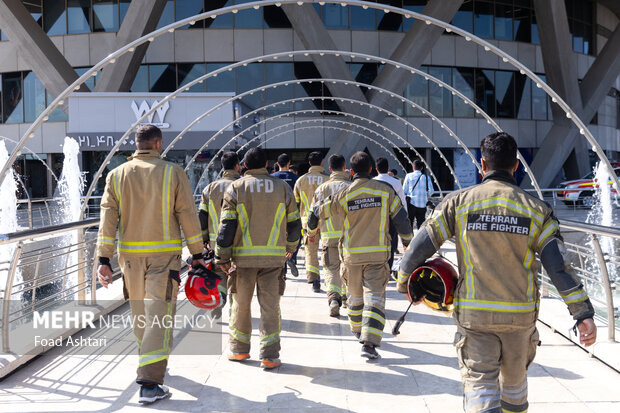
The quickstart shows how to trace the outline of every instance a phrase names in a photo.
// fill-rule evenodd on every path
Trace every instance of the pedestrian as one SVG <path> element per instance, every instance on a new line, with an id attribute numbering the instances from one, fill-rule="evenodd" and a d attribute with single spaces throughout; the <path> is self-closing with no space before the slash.
<path id="1" fill-rule="evenodd" d="M 343 236 L 341 245 L 347 281 L 348 315 L 352 331 L 362 344 L 361 356 L 373 359 L 380 357 L 375 347 L 380 346 L 385 320 L 385 291 L 389 279 L 390 269 L 387 263 L 389 258 L 391 242 L 388 225 L 393 224 L 406 248 L 412 237 L 411 228 L 406 213 L 399 198 L 391 186 L 381 181 L 370 179 L 372 168 L 370 156 L 364 152 L 356 152 L 350 159 L 351 168 L 354 174 L 352 184 L 334 196 L 329 204 L 329 214 L 344 222 Z"/>
<path id="2" fill-rule="evenodd" d="M 315 237 L 311 239 L 308 235 L 307 221 L 311 210 L 311 202 L 317 187 L 328 179 L 328 175 L 324 173 L 323 162 L 323 153 L 315 151 L 308 154 L 308 160 L 310 167 L 308 172 L 300 177 L 295 184 L 294 189 L 295 200 L 299 208 L 303 229 L 305 252 L 305 262 L 307 282 L 312 285 L 314 293 L 320 293 L 320 273 L 318 256 L 319 238 Z"/>
<path id="3" fill-rule="evenodd" d="M 463 383 L 465 412 L 526 412 L 528 408 L 527 393 L 527 369 L 534 359 L 539 340 L 536 324 L 540 300 L 536 253 L 575 320 L 582 344 L 589 346 L 596 341 L 596 327 L 593 320 L 594 310 L 586 293 L 570 265 L 560 232 L 558 222 L 548 204 L 519 188 L 513 176 L 518 166 L 516 142 L 513 137 L 503 131 L 487 135 L 481 143 L 483 183 L 448 194 L 417 234 L 401 262 L 398 279 L 398 291 L 406 292 L 406 281 L 411 273 L 436 251 L 448 238 L 455 237 L 458 262 L 459 281 L 454 294 L 454 315 L 457 331 L 454 339 Z"/>
<path id="4" fill-rule="evenodd" d="M 139 403 L 151 403 L 170 396 L 169 390 L 163 383 L 172 342 L 172 326 L 165 322 L 165 317 L 174 318 L 180 277 L 182 244 L 181 228 L 193 259 L 192 266 L 206 265 L 202 258 L 203 246 L 199 222 L 188 178 L 183 169 L 175 164 L 162 160 L 160 156 L 163 149 L 161 130 L 153 125 L 144 125 L 137 130 L 135 138 L 137 149 L 127 161 L 107 174 L 105 189 L 101 202 L 101 217 L 97 245 L 97 255 L 99 259 L 98 279 L 105 288 L 112 283 L 112 269 L 110 264 L 118 228 L 118 260 L 123 276 L 125 298 L 130 300 L 133 319 L 149 316 L 144 326 L 137 322 L 133 329 L 138 345 L 139 361 L 136 381 L 140 386 Z"/>
<path id="5" fill-rule="evenodd" d="M 219 230 L 216 245 L 216 264 L 220 265 L 223 271 L 229 273 L 231 269 L 236 273 L 229 281 L 229 289 L 232 293 L 232 303 L 229 329 L 231 354 L 227 357 L 232 361 L 243 361 L 250 357 L 250 341 L 252 330 L 251 303 L 255 288 L 261 311 L 260 320 L 260 350 L 261 368 L 272 369 L 282 365 L 279 359 L 280 343 L 280 277 L 285 260 L 294 252 L 301 234 L 301 224 L 297 207 L 290 186 L 283 181 L 267 174 L 267 158 L 263 149 L 257 147 L 249 150 L 245 155 L 244 164 L 248 169 L 244 177 L 231 183 L 224 196 Z"/>
<path id="6" fill-rule="evenodd" d="M 420 160 L 416 159 L 413 164 L 414 166 L 414 171 L 406 175 L 403 187 L 405 195 L 410 198 L 407 205 L 408 209 L 408 214 L 412 228 L 415 220 L 418 229 L 420 228 L 425 219 L 428 197 L 434 190 L 433 185 L 429 178 L 424 172 L 424 163 Z"/>
<path id="7" fill-rule="evenodd" d="M 299 178 L 297 174 L 291 172 L 290 167 L 290 159 L 287 153 L 283 153 L 278 156 L 277 160 L 278 172 L 273 173 L 272 176 L 276 177 L 283 180 L 288 183 L 292 190 L 294 188 L 295 184 L 298 178 Z M 296 265 L 297 263 L 297 256 L 298 252 L 301 242 L 300 242 L 290 260 L 288 260 L 284 266 L 284 278 L 286 275 L 286 269 L 287 263 L 294 277 L 298 277 L 299 273 Z"/>
<path id="8" fill-rule="evenodd" d="M 230 151 L 223 154 L 221 159 L 223 170 L 221 178 L 211 183 L 203 190 L 199 207 L 199 216 L 203 239 L 204 247 L 210 249 L 214 249 L 216 241 L 220 218 L 221 208 L 225 191 L 232 182 L 240 178 L 240 166 L 238 156 L 236 152 Z M 214 266 L 213 271 L 220 277 L 223 288 L 227 289 L 227 284 L 228 274 L 222 272 L 218 266 Z M 211 311 L 214 318 L 220 318 L 222 309 L 220 306 Z"/>
<path id="9" fill-rule="evenodd" d="M 378 175 L 372 179 L 385 182 L 391 186 L 401 200 L 401 205 L 406 206 L 407 204 L 406 198 L 400 181 L 396 178 L 389 174 L 389 165 L 387 159 L 383 157 L 379 157 L 376 161 L 376 170 Z M 391 270 L 394 260 L 394 256 L 398 249 L 398 240 L 397 233 L 394 227 L 390 225 L 391 247 L 390 257 L 388 261 L 388 264 Z"/>
<path id="10" fill-rule="evenodd" d="M 351 183 L 351 175 L 345 170 L 345 158 L 341 155 L 333 154 L 328 161 L 331 174 L 328 180 L 319 186 L 315 191 L 312 202 L 312 209 L 308 222 L 308 231 L 309 237 L 313 238 L 320 234 L 322 249 L 323 268 L 325 272 L 325 280 L 330 316 L 339 318 L 340 308 L 346 301 L 346 284 L 343 279 L 344 271 L 344 265 L 342 265 L 338 246 L 343 234 L 343 227 L 344 223 L 341 217 L 329 216 L 327 205 L 327 201 L 341 191 L 347 188 Z"/>

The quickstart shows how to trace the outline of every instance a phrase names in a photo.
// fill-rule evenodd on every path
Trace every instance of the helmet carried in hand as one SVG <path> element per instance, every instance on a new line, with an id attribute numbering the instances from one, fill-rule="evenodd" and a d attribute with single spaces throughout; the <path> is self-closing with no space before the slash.
<path id="1" fill-rule="evenodd" d="M 213 255 L 211 250 L 205 254 L 205 260 L 207 267 L 201 266 L 194 268 L 190 266 L 190 270 L 188 276 L 185 286 L 185 292 L 186 296 L 193 305 L 202 309 L 212 310 L 225 305 L 226 301 L 226 290 L 221 283 L 222 281 L 221 277 L 211 270 Z M 191 257 L 187 260 L 191 263 Z"/>
<path id="2" fill-rule="evenodd" d="M 433 310 L 449 313 L 454 310 L 454 294 L 458 279 L 457 273 L 451 264 L 442 258 L 435 258 L 426 262 L 412 273 L 407 283 L 407 295 L 409 300 L 413 302 L 418 301 L 423 297 L 423 303 Z"/>

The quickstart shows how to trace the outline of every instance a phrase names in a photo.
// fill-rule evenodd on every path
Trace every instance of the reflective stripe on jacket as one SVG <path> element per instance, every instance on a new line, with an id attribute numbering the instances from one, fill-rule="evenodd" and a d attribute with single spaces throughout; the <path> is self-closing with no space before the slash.
<path id="1" fill-rule="evenodd" d="M 381 181 L 369 179 L 369 177 L 356 175 L 352 184 L 334 196 L 329 206 L 330 215 L 343 220 L 343 237 L 340 245 L 345 264 L 365 264 L 387 262 L 390 256 L 391 240 L 389 232 L 390 220 L 392 221 L 404 244 L 408 245 L 412 238 L 411 227 L 405 210 L 402 206 L 399 198 L 389 184 Z"/>
<path id="2" fill-rule="evenodd" d="M 232 182 L 240 178 L 240 174 L 234 170 L 225 170 L 221 178 L 209 184 L 202 192 L 199 210 L 208 214 L 208 228 L 203 228 L 202 233 L 204 242 L 215 241 L 217 237 L 221 208 L 225 191 Z M 211 245 L 212 249 L 215 246 Z"/>
<path id="3" fill-rule="evenodd" d="M 265 168 L 248 170 L 243 177 L 231 183 L 224 195 L 220 219 L 221 219 L 216 246 L 216 255 L 219 262 L 232 259 L 237 267 L 261 268 L 278 267 L 284 264 L 286 252 L 294 252 L 299 241 L 301 228 L 299 213 L 290 187 L 285 181 L 268 175 Z"/>
<path id="4" fill-rule="evenodd" d="M 317 187 L 327 181 L 329 176 L 325 174 L 322 166 L 311 166 L 308 173 L 305 174 L 300 177 L 295 184 L 294 191 L 295 202 L 297 203 L 303 227 L 306 228 L 309 215 L 311 211 L 311 202 Z"/>
<path id="5" fill-rule="evenodd" d="M 101 202 L 101 218 L 98 236 L 97 253 L 99 257 L 112 257 L 118 228 L 118 253 L 146 256 L 162 254 L 180 254 L 182 246 L 181 226 L 189 249 L 192 254 L 202 253 L 203 249 L 202 238 L 193 196 L 187 176 L 181 167 L 161 159 L 159 153 L 153 150 L 138 150 L 123 164 L 108 173 L 104 192 Z"/>
<path id="6" fill-rule="evenodd" d="M 485 176 L 483 183 L 448 195 L 435 209 L 434 213 L 424 224 L 437 250 L 445 240 L 455 237 L 459 268 L 459 280 L 455 294 L 455 310 L 457 319 L 465 326 L 473 324 L 499 324 L 530 325 L 536 321 L 539 304 L 539 285 L 537 279 L 538 266 L 535 257 L 552 239 L 562 243 L 558 221 L 549 205 L 518 187 L 509 172 L 493 171 Z M 581 286 L 564 298 L 567 305 L 586 305 L 587 295 Z M 566 270 L 577 280 L 571 267 Z M 579 308 L 571 308 L 571 312 L 580 313 Z"/>
<path id="7" fill-rule="evenodd" d="M 350 173 L 346 171 L 339 171 L 331 174 L 328 180 L 317 188 L 312 199 L 312 206 L 313 210 L 319 207 L 319 226 L 320 236 L 324 246 L 336 247 L 343 234 L 343 226 L 344 222 L 341 216 L 337 216 L 329 214 L 330 202 L 325 202 L 328 198 L 333 196 L 345 189 L 352 183 Z M 309 233 L 314 233 L 317 231 L 309 231 Z"/>

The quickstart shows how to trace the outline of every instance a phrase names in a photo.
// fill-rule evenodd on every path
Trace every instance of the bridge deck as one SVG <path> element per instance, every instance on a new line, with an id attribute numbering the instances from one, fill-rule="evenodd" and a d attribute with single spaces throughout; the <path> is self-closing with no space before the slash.
<path id="1" fill-rule="evenodd" d="M 156 403 L 152 408 L 165 411 L 298 411 L 411 412 L 461 412 L 461 384 L 452 342 L 455 328 L 451 319 L 420 306 L 411 311 L 397 338 L 389 333 L 394 322 L 406 308 L 408 302 L 395 291 L 394 281 L 388 287 L 387 316 L 388 322 L 379 360 L 368 362 L 359 356 L 360 346 L 350 333 L 346 318 L 329 318 L 325 294 L 313 294 L 302 273 L 299 279 L 289 280 L 282 302 L 282 367 L 269 373 L 259 368 L 256 328 L 252 340 L 252 360 L 243 364 L 229 362 L 222 354 L 198 356 L 172 355 L 166 382 L 173 394 L 171 399 Z M 128 355 L 120 356 L 102 355 L 97 350 L 88 355 L 78 355 L 69 347 L 56 348 L 39 357 L 0 382 L 0 412 L 41 412 L 76 411 L 87 412 L 128 411 L 143 409 L 137 402 L 139 388 L 134 382 L 137 359 L 134 342 L 128 335 L 120 340 L 129 348 Z M 530 412 L 618 412 L 620 408 L 620 375 L 544 325 L 539 324 L 542 344 L 529 373 Z M 223 354 L 227 351 L 227 315 L 225 314 L 222 332 Z M 258 304 L 255 299 L 253 306 L 254 326 L 258 325 Z M 121 313 L 129 311 L 126 305 L 116 311 Z"/>

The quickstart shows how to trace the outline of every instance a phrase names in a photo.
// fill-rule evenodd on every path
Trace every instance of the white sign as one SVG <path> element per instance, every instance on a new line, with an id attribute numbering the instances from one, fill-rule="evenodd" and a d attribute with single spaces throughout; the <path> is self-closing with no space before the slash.
<path id="1" fill-rule="evenodd" d="M 476 184 L 477 172 L 478 172 L 476 167 L 473 163 L 471 159 L 464 149 L 454 149 L 454 171 L 460 182 L 462 187 L 468 187 Z"/>
<path id="2" fill-rule="evenodd" d="M 142 122 L 141 124 L 147 123 L 158 127 L 161 129 L 167 129 L 170 127 L 169 123 L 165 123 L 164 119 L 170 107 L 169 101 L 158 107 L 159 101 L 154 99 L 153 103 L 153 107 L 157 107 L 156 112 L 158 116 L 160 121 L 159 123 L 153 123 L 153 119 L 155 112 L 151 112 L 147 117 L 147 122 Z M 147 113 L 152 110 L 146 100 L 142 100 L 139 107 L 136 103 L 136 101 L 131 101 L 131 108 L 134 113 L 136 117 L 136 121 L 138 121 Z"/>
<path id="3" fill-rule="evenodd" d="M 90 93 L 73 93 L 69 100 L 69 108 L 68 133 L 74 135 L 105 136 L 107 141 L 108 136 L 125 133 L 133 124 L 146 115 L 141 124 L 152 124 L 171 133 L 179 132 L 201 115 L 213 108 L 221 104 L 219 108 L 190 128 L 192 132 L 215 132 L 221 129 L 231 131 L 233 126 L 227 126 L 233 122 L 233 103 L 222 104 L 227 100 L 234 96 L 234 93 L 184 93 L 158 107 L 158 104 L 169 94 L 163 93 Z"/>

